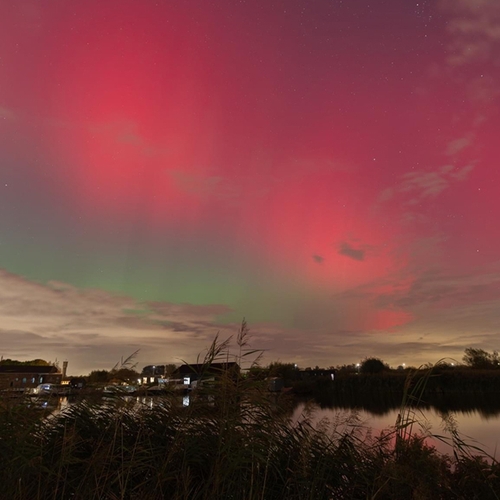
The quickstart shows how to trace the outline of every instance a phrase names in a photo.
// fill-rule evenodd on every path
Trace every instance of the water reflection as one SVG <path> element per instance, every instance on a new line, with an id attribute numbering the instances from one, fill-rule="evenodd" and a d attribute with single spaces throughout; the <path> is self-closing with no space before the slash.
<path id="1" fill-rule="evenodd" d="M 450 395 L 434 395 L 411 410 L 415 421 L 414 430 L 423 435 L 430 435 L 429 442 L 441 452 L 449 454 L 453 451 L 451 446 L 431 436 L 440 435 L 451 442 L 451 434 L 447 425 L 451 422 L 455 422 L 460 435 L 466 443 L 479 447 L 491 456 L 495 456 L 500 443 L 500 401 L 482 394 L 470 395 L 461 394 L 454 397 Z M 295 400 L 291 415 L 292 421 L 298 422 L 307 418 L 314 425 L 319 425 L 326 420 L 339 432 L 346 430 L 370 433 L 375 436 L 395 425 L 400 412 L 401 398 L 390 394 L 380 394 L 376 397 L 350 398 L 335 397 L 335 404 L 330 401 L 310 402 Z M 119 398 L 129 404 L 151 407 L 157 405 L 178 405 L 187 408 L 190 404 L 190 395 L 186 394 L 173 398 L 165 398 L 158 396 L 127 396 Z M 52 415 L 56 415 L 82 399 L 69 396 L 32 399 L 29 404 Z M 85 398 L 90 402 L 97 404 L 106 404 L 106 398 L 93 399 Z"/>
<path id="2" fill-rule="evenodd" d="M 428 437 L 427 442 L 442 453 L 453 454 L 452 437 L 450 430 L 450 423 L 454 423 L 460 436 L 467 445 L 478 447 L 489 455 L 499 459 L 498 449 L 500 445 L 500 410 L 492 408 L 470 408 L 462 410 L 443 409 L 426 403 L 412 410 L 412 418 L 415 422 L 413 429 L 417 433 Z M 375 411 L 371 411 L 372 405 L 359 405 L 355 407 L 341 406 L 323 406 L 313 403 L 299 402 L 294 410 L 292 418 L 295 423 L 306 418 L 315 426 L 321 426 L 326 421 L 330 422 L 337 431 L 357 429 L 359 431 L 369 432 L 375 436 L 395 426 L 400 412 L 400 407 L 385 408 L 383 411 L 379 405 Z M 440 435 L 443 439 L 435 437 Z"/>
<path id="3" fill-rule="evenodd" d="M 426 409 L 434 408 L 442 412 L 479 413 L 485 418 L 491 418 L 496 419 L 500 417 L 500 399 L 496 394 L 480 393 L 453 393 L 429 393 L 418 403 L 418 407 Z M 401 407 L 402 396 L 399 392 L 379 391 L 371 393 L 363 394 L 324 393 L 316 396 L 315 400 L 320 407 L 327 408 L 360 409 L 374 415 L 384 416 Z"/>
<path id="4" fill-rule="evenodd" d="M 53 397 L 55 396 L 49 396 L 47 397 L 28 398 L 25 403 L 27 407 L 37 410 L 45 411 L 51 414 L 55 414 L 59 413 L 67 408 L 75 401 L 66 396 Z"/>

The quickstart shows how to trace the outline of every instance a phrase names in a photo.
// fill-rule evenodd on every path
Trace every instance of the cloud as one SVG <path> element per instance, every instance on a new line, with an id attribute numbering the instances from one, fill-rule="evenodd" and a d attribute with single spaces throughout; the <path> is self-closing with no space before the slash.
<path id="1" fill-rule="evenodd" d="M 475 166 L 474 162 L 461 167 L 451 164 L 444 165 L 433 171 L 424 171 L 422 170 L 409 172 L 401 176 L 399 183 L 392 187 L 384 189 L 379 196 L 379 202 L 383 203 L 393 199 L 397 194 L 405 196 L 407 205 L 413 205 L 427 198 L 431 198 L 435 197 L 448 188 L 455 182 L 464 181 Z M 454 155 L 458 153 L 460 147 L 465 147 L 462 143 L 458 144 L 452 144 L 448 146 L 448 151 L 454 151 Z"/>
<path id="2" fill-rule="evenodd" d="M 467 273 L 453 273 L 440 269 L 430 269 L 417 275 L 411 285 L 373 295 L 373 299 L 378 307 L 385 309 L 390 308 L 399 308 L 410 312 L 416 317 L 414 321 L 398 331 L 398 335 L 419 341 L 425 338 L 434 344 L 434 350 L 438 356 L 452 355 L 460 357 L 464 349 L 473 344 L 488 350 L 497 349 L 500 320 L 500 312 L 498 308 L 498 291 L 500 287 L 500 261 L 495 267 L 473 269 Z M 422 357 L 421 362 L 427 362 Z"/>
<path id="3" fill-rule="evenodd" d="M 407 308 L 429 308 L 429 310 L 444 309 L 450 309 L 485 302 L 494 301 L 498 298 L 500 287 L 500 272 L 494 270 L 476 270 L 472 273 L 451 275 L 441 270 L 429 270 L 420 274 L 407 290 L 398 290 L 391 294 L 381 294 L 377 300 L 378 306 L 383 307 L 393 306 Z"/>
<path id="4" fill-rule="evenodd" d="M 476 117 L 472 120 L 472 124 L 475 128 L 480 121 L 493 114 L 496 107 L 494 102 L 500 95 L 500 86 L 496 69 L 500 64 L 500 3 L 496 0 L 441 0 L 438 4 L 446 20 L 446 29 L 448 36 L 448 43 L 446 47 L 445 65 L 445 71 L 464 91 L 469 102 L 479 107 L 476 112 Z"/>
<path id="5" fill-rule="evenodd" d="M 403 175 L 403 180 L 400 185 L 400 192 L 412 192 L 417 194 L 418 198 L 424 198 L 430 196 L 435 196 L 444 190 L 449 186 L 449 180 L 446 175 L 453 166 L 445 165 L 437 171 L 431 172 L 417 171 L 408 173 Z"/>
<path id="6" fill-rule="evenodd" d="M 362 248 L 355 248 L 346 242 L 341 242 L 339 250 L 339 254 L 346 256 L 358 261 L 364 261 L 366 251 Z"/>
<path id="7" fill-rule="evenodd" d="M 405 354 L 404 362 L 421 363 L 434 361 L 444 356 L 461 357 L 464 348 L 472 344 L 490 350 L 496 347 L 499 330 L 498 290 L 500 286 L 500 262 L 496 267 L 472 270 L 470 274 L 453 274 L 440 270 L 407 270 L 349 289 L 330 294 L 324 292 L 300 298 L 295 304 L 293 321 L 285 326 L 277 323 L 249 321 L 252 348 L 265 350 L 264 364 L 277 359 L 294 362 L 304 367 L 314 365 L 326 366 L 355 362 L 369 355 L 376 355 L 396 366 Z M 87 373 L 93 369 L 109 369 L 120 359 L 139 349 L 138 365 L 195 360 L 199 354 L 203 355 L 217 333 L 224 339 L 237 334 L 239 322 L 226 323 L 220 319 L 232 310 L 224 304 L 174 304 L 166 302 L 138 302 L 130 297 L 112 294 L 102 290 L 80 289 L 59 281 L 41 285 L 0 269 L 0 320 L 1 356 L 22 359 L 44 358 L 50 360 L 69 360 L 70 374 Z M 350 242 L 343 242 L 344 249 L 350 258 L 360 259 L 368 247 Z M 286 303 L 277 301 L 276 308 Z"/>
<path id="8" fill-rule="evenodd" d="M 454 156 L 461 152 L 464 149 L 471 145 L 472 139 L 471 137 L 461 137 L 450 142 L 447 147 L 446 154 L 449 156 Z"/>
<path id="9" fill-rule="evenodd" d="M 322 264 L 324 261 L 325 260 L 324 257 L 320 256 L 321 255 L 314 254 L 312 257 L 315 263 Z"/>
<path id="10" fill-rule="evenodd" d="M 460 360 L 465 348 L 472 345 L 488 350 L 498 349 L 498 336 L 500 332 L 500 312 L 498 305 L 500 282 L 500 260 L 496 265 L 473 269 L 469 272 L 455 273 L 441 269 L 413 270 L 413 274 L 393 275 L 335 295 L 335 304 L 345 310 L 352 306 L 358 308 L 358 315 L 366 314 L 358 304 L 370 304 L 384 315 L 384 311 L 405 312 L 413 317 L 412 321 L 387 329 L 384 333 L 362 329 L 355 335 L 340 332 L 334 336 L 338 357 L 346 358 L 349 352 L 355 352 L 362 357 L 374 354 L 393 364 L 400 364 L 402 355 L 404 361 L 418 364 L 436 361 L 443 357 L 453 357 Z"/>
<path id="11" fill-rule="evenodd" d="M 489 61 L 496 62 L 500 59 L 498 53 L 498 44 L 500 40 L 500 3 L 496 0 L 442 0 L 439 6 L 452 17 L 447 24 L 447 30 L 451 39 L 448 49 L 450 54 L 447 60 L 448 64 L 455 67 Z"/>
<path id="12" fill-rule="evenodd" d="M 451 177 L 456 180 L 459 181 L 463 181 L 467 178 L 469 173 L 474 169 L 475 165 L 471 164 L 469 164 L 455 171 L 451 172 Z"/>
<path id="13" fill-rule="evenodd" d="M 145 304 L 150 308 L 152 312 L 166 318 L 170 321 L 179 323 L 181 322 L 186 323 L 196 321 L 196 324 L 205 324 L 211 321 L 215 318 L 232 312 L 231 308 L 225 305 L 217 304 L 206 305 L 182 304 L 175 304 L 164 302 L 149 302 Z"/>
<path id="14" fill-rule="evenodd" d="M 55 282 L 44 284 L 35 283 L 17 275 L 0 270 L 0 323 L 2 327 L 2 356 L 7 357 L 21 356 L 24 360 L 39 357 L 51 360 L 67 358 L 70 362 L 70 372 L 86 372 L 96 368 L 111 368 L 122 355 L 127 355 L 140 348 L 141 363 L 146 364 L 150 361 L 174 361 L 178 358 L 193 359 L 208 345 L 219 330 L 224 339 L 237 331 L 237 324 L 218 324 L 217 316 L 230 310 L 226 306 L 213 305 L 203 306 L 188 304 L 149 303 L 142 304 L 129 297 L 117 295 L 101 290 L 77 288 L 65 283 Z"/>

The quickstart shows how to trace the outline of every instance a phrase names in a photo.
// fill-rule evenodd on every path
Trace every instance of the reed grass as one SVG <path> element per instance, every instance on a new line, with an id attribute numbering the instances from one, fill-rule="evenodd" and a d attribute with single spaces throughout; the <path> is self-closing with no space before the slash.
<path id="1" fill-rule="evenodd" d="M 0 498 L 7 500 L 90 500 L 94 499 L 125 500 L 197 500 L 220 499 L 250 500 L 413 499 L 497 499 L 500 488 L 500 469 L 499 464 L 462 441 L 452 417 L 448 422 L 455 440 L 454 456 L 443 456 L 426 443 L 425 435 L 416 430 L 419 418 L 414 408 L 425 392 L 425 383 L 409 377 L 399 419 L 393 428 L 379 436 L 373 436 L 359 425 L 355 414 L 348 420 L 323 421 L 315 427 L 312 416 L 306 413 L 299 422 L 291 422 L 288 399 L 268 395 L 264 382 L 254 381 L 237 371 L 232 373 L 222 372 L 213 384 L 202 387 L 193 393 L 189 407 L 179 405 L 174 395 L 157 398 L 153 406 L 116 398 L 105 403 L 84 401 L 69 407 L 57 415 L 47 416 L 22 405 L 3 402 L 0 407 Z M 248 331 L 244 323 L 236 339 L 237 360 L 241 366 L 248 359 L 250 364 L 259 353 L 248 347 Z M 229 343 L 215 339 L 203 360 L 203 372 L 213 362 L 228 359 Z"/>

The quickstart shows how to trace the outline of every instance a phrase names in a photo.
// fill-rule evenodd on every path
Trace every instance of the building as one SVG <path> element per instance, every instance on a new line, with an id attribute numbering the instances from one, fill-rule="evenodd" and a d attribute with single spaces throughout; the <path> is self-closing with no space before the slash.
<path id="1" fill-rule="evenodd" d="M 182 380 L 185 387 L 193 388 L 202 380 L 206 381 L 219 379 L 223 376 L 228 376 L 233 377 L 238 375 L 240 371 L 239 365 L 235 362 L 221 362 L 223 363 L 199 364 L 186 364 L 182 365 L 175 370 L 172 375 L 172 379 L 177 380 Z"/>
<path id="2" fill-rule="evenodd" d="M 27 388 L 35 388 L 40 384 L 48 383 L 53 384 L 61 384 L 62 378 L 62 373 L 58 367 L 50 365 L 0 365 L 0 390 L 7 389 L 21 391 Z"/>
<path id="3" fill-rule="evenodd" d="M 144 368 L 142 372 L 140 382 L 144 385 L 161 385 L 167 383 L 186 388 L 194 388 L 199 380 L 214 380 L 224 375 L 236 376 L 240 371 L 239 365 L 235 362 L 221 362 L 223 363 L 199 364 L 185 364 L 178 367 L 167 376 L 165 373 L 165 365 L 149 365 Z"/>
<path id="4" fill-rule="evenodd" d="M 144 385 L 156 385 L 165 383 L 166 379 L 166 365 L 147 365 L 142 370 L 140 378 L 138 382 Z"/>

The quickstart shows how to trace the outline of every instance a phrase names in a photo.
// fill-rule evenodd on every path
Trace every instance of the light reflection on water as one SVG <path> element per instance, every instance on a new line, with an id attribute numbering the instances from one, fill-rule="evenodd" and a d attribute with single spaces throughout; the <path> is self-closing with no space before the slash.
<path id="1" fill-rule="evenodd" d="M 413 431 L 420 434 L 431 436 L 426 440 L 442 453 L 452 454 L 452 446 L 430 435 L 436 435 L 443 436 L 451 441 L 451 434 L 445 429 L 445 417 L 449 417 L 456 422 L 458 432 L 465 443 L 478 447 L 489 455 L 500 460 L 500 414 L 488 412 L 480 409 L 463 411 L 443 412 L 433 407 L 414 410 L 411 418 L 415 421 Z M 306 418 L 315 426 L 320 425 L 322 421 L 327 421 L 339 431 L 350 430 L 355 427 L 362 433 L 370 432 L 374 437 L 396 425 L 399 412 L 399 408 L 393 408 L 383 412 L 373 413 L 365 409 L 325 408 L 309 403 L 298 403 L 293 412 L 292 421 L 297 422 Z M 63 397 L 38 402 L 51 410 L 51 415 L 56 415 L 73 404 L 74 400 Z M 156 397 L 147 397 L 125 396 L 125 400 L 152 408 L 155 403 Z M 177 401 L 184 406 L 189 406 L 189 395 L 185 395 Z"/>
<path id="2" fill-rule="evenodd" d="M 493 415 L 477 410 L 457 411 L 445 413 L 432 408 L 416 409 L 411 419 L 416 422 L 413 427 L 414 431 L 422 435 L 439 435 L 451 440 L 451 435 L 446 429 L 444 423 L 446 417 L 451 417 L 456 422 L 458 431 L 460 436 L 466 444 L 478 447 L 489 455 L 500 460 L 500 414 Z M 375 414 L 361 409 L 351 410 L 343 408 L 321 408 L 317 405 L 311 406 L 301 402 L 295 409 L 293 415 L 293 421 L 297 422 L 309 415 L 310 420 L 313 425 L 318 425 L 325 419 L 334 424 L 339 424 L 338 430 L 347 429 L 357 422 L 361 428 L 370 429 L 373 435 L 375 436 L 395 425 L 400 409 L 391 409 L 383 414 Z M 441 453 L 451 454 L 453 450 L 451 445 L 431 436 L 426 441 L 434 446 Z"/>

